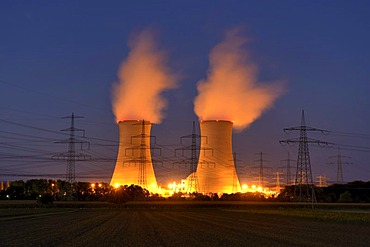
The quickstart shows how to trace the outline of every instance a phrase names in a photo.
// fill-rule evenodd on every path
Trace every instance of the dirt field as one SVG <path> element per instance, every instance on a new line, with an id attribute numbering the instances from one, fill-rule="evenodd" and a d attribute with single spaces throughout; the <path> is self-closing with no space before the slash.
<path id="1" fill-rule="evenodd" d="M 37 208 L 31 209 L 21 208 L 13 209 L 0 209 L 0 246 L 337 246 L 370 246 L 370 214 L 358 212 L 337 212 L 318 210 L 297 210 L 293 209 L 279 210 L 247 210 L 214 208 L 184 209 L 118 209 L 100 208 L 78 209 L 61 209 L 55 208 L 47 209 Z"/>

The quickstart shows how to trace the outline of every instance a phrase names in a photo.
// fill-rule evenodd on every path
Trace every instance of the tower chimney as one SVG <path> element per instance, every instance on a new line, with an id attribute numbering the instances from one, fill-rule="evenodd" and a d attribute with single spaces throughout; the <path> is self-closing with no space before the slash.
<path id="1" fill-rule="evenodd" d="M 240 191 L 240 185 L 236 170 L 232 153 L 232 130 L 233 122 L 222 120 L 208 120 L 200 122 L 201 140 L 201 146 L 197 171 L 199 192 L 204 193 L 234 193 Z"/>
<path id="2" fill-rule="evenodd" d="M 157 191 L 157 183 L 152 163 L 150 148 L 150 140 L 151 124 L 149 121 L 131 120 L 126 120 L 118 122 L 119 128 L 119 146 L 116 164 L 110 184 L 116 187 L 122 185 L 129 185 L 133 184 L 138 185 L 152 192 Z"/>

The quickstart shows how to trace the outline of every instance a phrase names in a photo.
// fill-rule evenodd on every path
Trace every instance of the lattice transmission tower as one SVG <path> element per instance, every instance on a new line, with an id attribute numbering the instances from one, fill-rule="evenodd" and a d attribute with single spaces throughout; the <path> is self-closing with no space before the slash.
<path id="1" fill-rule="evenodd" d="M 290 158 L 290 154 L 288 151 L 287 155 L 288 153 L 288 158 L 284 160 L 281 160 L 280 163 L 281 164 L 285 162 L 286 162 L 286 166 L 282 166 L 278 168 L 286 169 L 286 185 L 289 186 L 290 186 L 292 182 L 291 173 L 291 161 L 296 161 L 291 159 Z"/>
<path id="2" fill-rule="evenodd" d="M 155 138 L 155 136 L 147 135 L 146 133 L 145 126 L 147 125 L 151 125 L 153 124 L 147 121 L 143 120 L 139 123 L 141 126 L 141 132 L 139 135 L 131 136 L 131 144 L 133 143 L 133 139 L 138 138 L 140 139 L 140 145 L 134 147 L 126 148 L 125 152 L 125 156 L 127 156 L 127 150 L 131 150 L 133 157 L 134 155 L 135 150 L 139 150 L 139 157 L 135 158 L 131 160 L 126 160 L 125 162 L 131 163 L 138 164 L 138 176 L 137 183 L 140 187 L 144 188 L 148 188 L 147 177 L 147 164 L 151 165 L 154 161 L 150 158 L 152 157 L 147 157 L 147 151 L 149 148 L 149 154 L 152 149 L 160 149 L 158 148 L 154 148 L 147 144 L 147 139 Z M 149 142 L 150 144 L 150 139 Z"/>
<path id="3" fill-rule="evenodd" d="M 305 202 L 316 202 L 312 172 L 310 158 L 309 148 L 308 144 L 314 143 L 320 145 L 328 145 L 329 143 L 307 137 L 307 132 L 319 132 L 323 133 L 327 131 L 323 130 L 306 126 L 304 111 L 302 109 L 301 125 L 297 127 L 287 128 L 284 129 L 284 132 L 296 131 L 300 131 L 300 137 L 292 139 L 284 140 L 280 141 L 280 143 L 287 143 L 285 144 L 297 143 L 299 144 L 298 153 L 296 173 L 295 179 L 294 196 L 294 201 Z"/>
<path id="4" fill-rule="evenodd" d="M 181 163 L 186 164 L 190 164 L 189 169 L 190 174 L 188 178 L 187 193 L 193 192 L 197 192 L 199 189 L 198 184 L 198 180 L 196 172 L 198 163 L 198 150 L 200 150 L 199 144 L 198 146 L 197 144 L 197 140 L 201 138 L 201 136 L 197 134 L 196 134 L 195 121 L 193 121 L 192 129 L 192 133 L 189 135 L 182 136 L 180 139 L 180 144 L 183 144 L 183 139 L 191 139 L 191 145 L 189 146 L 184 147 L 176 149 L 175 150 L 175 156 L 177 151 L 182 151 L 183 156 L 185 151 L 190 151 L 191 154 L 190 159 L 187 159 L 180 162 Z"/>
<path id="5" fill-rule="evenodd" d="M 281 188 L 281 179 L 280 175 L 282 175 L 282 173 L 278 171 L 274 173 L 276 176 L 275 178 L 276 182 L 276 192 L 280 192 Z"/>
<path id="6" fill-rule="evenodd" d="M 269 161 L 263 159 L 263 154 L 265 153 L 260 152 L 256 154 L 260 155 L 259 156 L 259 159 L 254 161 L 259 163 L 259 165 L 258 166 L 254 166 L 251 168 L 257 168 L 259 169 L 258 178 L 258 182 L 259 186 L 263 187 L 265 184 L 265 170 L 269 169 L 273 169 L 272 168 L 264 165 L 264 164 Z"/>
<path id="7" fill-rule="evenodd" d="M 140 160 L 139 165 L 138 184 L 143 188 L 147 188 L 147 179 L 146 168 L 146 164 L 151 161 L 147 159 L 146 154 L 147 144 L 146 146 L 145 140 L 146 136 L 145 131 L 145 125 L 143 120 L 142 123 L 142 127 L 140 139 Z"/>
<path id="8" fill-rule="evenodd" d="M 341 155 L 340 150 L 340 148 L 338 148 L 338 154 L 335 156 L 330 156 L 331 159 L 335 158 L 337 160 L 334 162 L 328 162 L 328 164 L 336 164 L 337 166 L 337 174 L 336 183 L 338 184 L 342 184 L 344 183 L 343 174 L 343 168 L 342 166 L 346 164 L 350 164 L 352 163 L 343 161 L 343 158 L 352 158 L 348 156 L 345 156 Z"/>
<path id="9" fill-rule="evenodd" d="M 76 181 L 75 168 L 76 161 L 85 161 L 91 159 L 91 156 L 76 152 L 76 144 L 80 144 L 82 149 L 84 144 L 88 144 L 88 150 L 90 147 L 90 142 L 82 140 L 76 138 L 75 132 L 83 132 L 83 139 L 85 136 L 85 130 L 81 129 L 75 127 L 75 118 L 84 118 L 81 116 L 75 116 L 73 112 L 70 116 L 62 117 L 62 119 L 71 119 L 71 124 L 69 128 L 63 129 L 60 131 L 69 131 L 69 138 L 55 143 L 68 144 L 68 150 L 69 151 L 52 156 L 53 159 L 62 160 L 67 160 L 66 177 L 66 181 L 72 183 Z"/>
<path id="10" fill-rule="evenodd" d="M 327 187 L 328 183 L 327 185 L 327 177 L 325 176 L 319 175 L 321 176 L 317 176 L 318 180 L 318 187 Z"/>

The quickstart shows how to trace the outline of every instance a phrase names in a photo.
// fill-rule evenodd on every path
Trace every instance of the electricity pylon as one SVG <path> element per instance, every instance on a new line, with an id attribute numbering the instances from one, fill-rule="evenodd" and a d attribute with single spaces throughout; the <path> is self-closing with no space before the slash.
<path id="1" fill-rule="evenodd" d="M 279 193 L 281 189 L 281 184 L 280 182 L 281 178 L 280 176 L 282 173 L 278 171 L 274 173 L 276 176 L 276 192 Z"/>
<path id="2" fill-rule="evenodd" d="M 263 187 L 264 185 L 264 177 L 265 177 L 264 173 L 265 169 L 271 169 L 271 167 L 268 167 L 264 165 L 265 162 L 269 162 L 267 160 L 263 160 L 263 154 L 264 153 L 260 152 L 256 154 L 258 154 L 260 158 L 257 160 L 255 160 L 255 162 L 259 162 L 259 165 L 251 168 L 259 168 L 259 172 L 258 179 L 259 186 Z"/>
<path id="3" fill-rule="evenodd" d="M 183 136 L 179 139 L 181 144 L 183 143 L 183 139 L 187 139 L 190 138 L 191 140 L 191 144 L 192 145 L 181 148 L 175 149 L 175 154 L 176 156 L 176 151 L 181 150 L 183 156 L 185 151 L 190 151 L 191 155 L 190 159 L 184 160 L 179 163 L 191 164 L 190 165 L 189 173 L 190 171 L 190 173 L 188 181 L 187 190 L 188 193 L 193 192 L 197 192 L 199 188 L 198 187 L 198 181 L 197 177 L 196 172 L 198 161 L 198 155 L 197 151 L 201 148 L 197 145 L 197 140 L 201 138 L 201 136 L 197 134 L 196 133 L 195 125 L 195 121 L 193 121 L 192 132 L 192 134 Z"/>
<path id="4" fill-rule="evenodd" d="M 126 148 L 125 153 L 126 157 L 127 156 L 127 150 L 131 150 L 132 154 L 136 151 L 134 150 L 139 150 L 139 157 L 131 160 L 127 160 L 126 162 L 132 163 L 138 163 L 139 167 L 138 172 L 138 180 L 137 184 L 141 187 L 144 188 L 148 188 L 147 179 L 147 164 L 153 164 L 153 160 L 151 158 L 147 157 L 147 151 L 149 148 L 149 152 L 153 149 L 161 149 L 159 148 L 153 148 L 146 144 L 147 143 L 146 139 L 149 138 L 149 143 L 151 139 L 151 138 L 155 138 L 155 136 L 147 135 L 145 130 L 145 126 L 147 125 L 151 125 L 151 123 L 144 120 L 143 120 L 136 124 L 141 126 L 141 132 L 139 135 L 131 136 L 131 143 L 133 143 L 133 139 L 135 138 L 139 138 L 140 140 L 140 145 L 134 147 Z"/>
<path id="5" fill-rule="evenodd" d="M 288 158 L 284 160 L 281 160 L 280 164 L 284 162 L 286 162 L 286 166 L 282 166 L 279 168 L 283 168 L 286 169 L 286 185 L 289 186 L 291 185 L 291 161 L 295 161 L 291 159 L 290 158 L 290 154 L 288 151 Z"/>
<path id="6" fill-rule="evenodd" d="M 284 129 L 284 132 L 296 131 L 300 131 L 300 137 L 298 138 L 284 140 L 279 142 L 289 144 L 294 143 L 299 143 L 296 174 L 295 180 L 294 195 L 294 200 L 301 202 L 316 202 L 312 173 L 308 143 L 309 144 L 313 143 L 320 145 L 328 145 L 329 143 L 307 137 L 307 132 L 319 132 L 323 133 L 327 131 L 323 130 L 306 126 L 304 111 L 302 109 L 301 125 L 297 127 L 287 128 Z"/>
<path id="7" fill-rule="evenodd" d="M 348 156 L 344 156 L 340 154 L 340 148 L 338 148 L 338 154 L 335 156 L 331 156 L 328 158 L 336 158 L 336 162 L 328 162 L 328 164 L 336 164 L 337 166 L 337 176 L 336 183 L 339 184 L 343 184 L 344 182 L 343 176 L 343 172 L 342 165 L 345 164 L 352 164 L 349 162 L 343 162 L 343 158 L 352 158 Z"/>
<path id="8" fill-rule="evenodd" d="M 66 152 L 55 155 L 51 158 L 61 160 L 67 160 L 66 177 L 66 181 L 71 183 L 75 182 L 75 165 L 76 161 L 85 161 L 91 159 L 91 155 L 86 155 L 82 153 L 76 153 L 75 144 L 81 144 L 81 148 L 82 150 L 83 144 L 87 144 L 90 149 L 90 144 L 89 142 L 77 139 L 74 132 L 82 132 L 85 138 L 85 130 L 76 128 L 74 124 L 76 118 L 84 118 L 81 116 L 75 116 L 73 112 L 70 116 L 62 117 L 62 119 L 71 119 L 71 124 L 69 128 L 63 129 L 60 131 L 69 131 L 69 137 L 68 139 L 57 142 L 56 143 L 68 144 L 68 151 Z"/>
<path id="9" fill-rule="evenodd" d="M 140 143 L 140 156 L 138 181 L 138 184 L 143 188 L 147 188 L 147 184 L 146 167 L 146 163 L 148 162 L 146 156 L 146 146 L 145 139 L 146 137 L 145 132 L 145 128 L 144 121 L 142 121 L 142 127 Z"/>
<path id="10" fill-rule="evenodd" d="M 318 187 L 327 187 L 327 178 L 328 177 L 324 176 L 321 175 L 316 177 L 319 179 L 318 183 Z"/>

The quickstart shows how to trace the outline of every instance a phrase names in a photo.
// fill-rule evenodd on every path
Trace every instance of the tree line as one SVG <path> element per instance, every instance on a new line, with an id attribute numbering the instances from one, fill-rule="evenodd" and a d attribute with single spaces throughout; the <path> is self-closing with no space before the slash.
<path id="1" fill-rule="evenodd" d="M 62 180 L 32 179 L 27 181 L 20 180 L 12 182 L 5 188 L 0 191 L 0 200 L 36 200 L 46 204 L 55 201 L 102 201 L 116 203 L 124 203 L 130 201 L 183 201 L 187 200 L 200 201 L 265 201 L 288 202 L 294 201 L 294 185 L 283 188 L 279 194 L 266 196 L 265 194 L 258 192 L 253 192 L 226 194 L 219 195 L 217 194 L 208 194 L 196 193 L 186 194 L 181 192 L 175 193 L 172 196 L 165 198 L 158 194 L 154 194 L 143 188 L 137 185 L 126 185 L 115 188 L 107 183 L 96 183 L 80 182 L 70 183 Z M 348 202 L 355 203 L 370 203 L 370 181 L 366 182 L 360 181 L 355 181 L 345 184 L 335 184 L 325 187 L 316 187 L 314 188 L 317 201 L 324 203 L 344 203 Z"/>
<path id="2" fill-rule="evenodd" d="M 370 181 L 366 182 L 362 181 L 355 181 L 344 184 L 333 184 L 329 186 L 325 187 L 314 187 L 314 190 L 317 202 L 326 203 L 370 203 Z M 288 186 L 283 189 L 280 194 L 276 197 L 277 201 L 284 202 L 289 202 L 294 200 L 294 190 L 295 186 L 293 184 L 292 186 Z"/>

